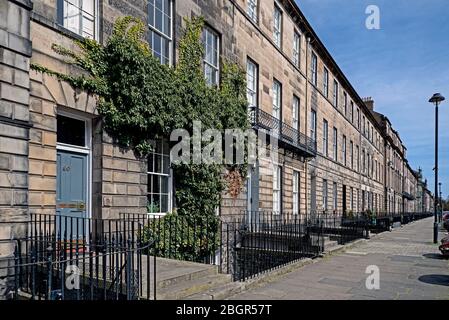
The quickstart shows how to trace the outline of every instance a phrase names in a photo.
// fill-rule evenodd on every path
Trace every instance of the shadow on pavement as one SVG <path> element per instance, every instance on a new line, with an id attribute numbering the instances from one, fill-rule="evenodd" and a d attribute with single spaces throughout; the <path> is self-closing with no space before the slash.
<path id="1" fill-rule="evenodd" d="M 430 259 L 444 260 L 448 260 L 449 258 L 449 256 L 443 256 L 442 254 L 434 253 L 425 253 L 427 254 L 423 254 L 423 257 Z"/>
<path id="2" fill-rule="evenodd" d="M 418 280 L 425 283 L 439 285 L 445 286 L 449 286 L 449 275 L 432 274 L 430 275 L 424 275 L 419 277 Z"/>

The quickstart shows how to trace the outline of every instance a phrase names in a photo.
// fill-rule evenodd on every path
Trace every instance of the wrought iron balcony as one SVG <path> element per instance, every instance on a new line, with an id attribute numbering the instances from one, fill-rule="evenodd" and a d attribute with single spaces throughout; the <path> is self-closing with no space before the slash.
<path id="1" fill-rule="evenodd" d="M 411 194 L 405 191 L 404 191 L 402 195 L 404 199 L 405 198 L 409 200 L 415 200 L 415 197 Z"/>
<path id="2" fill-rule="evenodd" d="M 256 107 L 249 107 L 249 113 L 251 124 L 254 129 L 263 131 L 277 139 L 280 146 L 293 151 L 305 157 L 315 157 L 317 153 L 317 146 L 316 141 L 283 122 L 270 114 Z"/>

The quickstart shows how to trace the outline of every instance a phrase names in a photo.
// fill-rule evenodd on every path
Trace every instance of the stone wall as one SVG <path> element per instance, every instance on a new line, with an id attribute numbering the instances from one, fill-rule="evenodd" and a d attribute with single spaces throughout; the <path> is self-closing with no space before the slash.
<path id="1" fill-rule="evenodd" d="M 28 163 L 27 158 L 29 150 L 28 144 L 30 124 L 29 105 L 29 91 L 30 87 L 29 72 L 29 66 L 31 50 L 29 16 L 32 5 L 31 1 L 25 0 L 0 0 L 0 268 L 4 267 L 14 252 L 14 243 L 4 241 L 17 237 L 23 236 L 25 226 L 19 222 L 27 219 L 28 207 Z M 6 292 L 6 280 L 1 279 L 0 284 L 0 300 Z M 6 270 L 1 268 L 0 277 L 5 275 Z"/>

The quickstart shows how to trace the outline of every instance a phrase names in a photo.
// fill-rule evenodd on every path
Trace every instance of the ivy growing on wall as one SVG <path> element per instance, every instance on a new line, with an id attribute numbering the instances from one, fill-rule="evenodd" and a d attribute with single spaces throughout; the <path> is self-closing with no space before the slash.
<path id="1" fill-rule="evenodd" d="M 202 17 L 185 21 L 185 31 L 179 43 L 179 62 L 173 67 L 163 65 L 153 56 L 147 43 L 143 38 L 145 31 L 145 24 L 137 18 L 127 16 L 116 20 L 113 31 L 104 46 L 92 39 L 74 40 L 81 51 L 76 52 L 55 44 L 52 46 L 53 50 L 67 58 L 68 62 L 82 69 L 81 75 L 75 75 L 59 73 L 40 65 L 32 64 L 32 69 L 52 75 L 71 84 L 75 88 L 83 90 L 98 97 L 98 113 L 102 117 L 103 127 L 116 143 L 125 148 L 132 149 L 139 157 L 145 157 L 151 150 L 150 139 L 165 137 L 169 137 L 172 130 L 182 128 L 192 133 L 194 121 L 201 121 L 202 129 L 214 128 L 222 130 L 226 128 L 237 128 L 245 130 L 249 127 L 247 112 L 245 73 L 237 64 L 226 61 L 221 62 L 221 82 L 219 87 L 207 85 L 202 70 L 203 46 L 201 42 L 201 31 L 204 23 Z M 233 179 L 224 179 L 224 166 L 220 164 L 199 164 L 183 163 L 172 166 L 176 183 L 176 197 L 177 214 L 197 222 L 206 221 L 205 217 L 215 216 L 215 210 L 219 206 L 222 192 L 226 190 L 226 184 L 236 184 L 238 188 L 245 173 L 245 165 L 230 167 Z M 215 228 L 217 222 L 212 219 L 206 219 L 213 224 L 205 227 Z M 234 197 L 236 186 L 231 186 Z"/>

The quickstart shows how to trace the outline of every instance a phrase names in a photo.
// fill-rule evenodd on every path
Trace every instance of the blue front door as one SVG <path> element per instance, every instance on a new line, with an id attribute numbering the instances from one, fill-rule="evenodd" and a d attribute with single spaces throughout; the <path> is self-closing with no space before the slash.
<path id="1" fill-rule="evenodd" d="M 56 221 L 57 227 L 56 231 L 60 239 L 81 239 L 86 233 L 86 226 L 85 219 L 87 215 L 87 155 L 83 154 L 64 151 L 57 151 L 57 200 Z"/>

